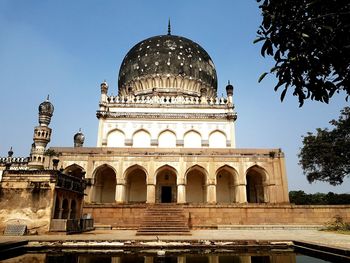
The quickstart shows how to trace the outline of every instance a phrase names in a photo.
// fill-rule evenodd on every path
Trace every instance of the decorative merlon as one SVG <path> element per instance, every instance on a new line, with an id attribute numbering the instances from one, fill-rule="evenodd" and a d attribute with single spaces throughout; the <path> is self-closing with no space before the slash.
<path id="1" fill-rule="evenodd" d="M 206 100 L 196 97 L 172 96 L 160 96 L 162 97 L 156 96 L 136 96 L 132 95 L 126 96 L 114 96 L 110 95 L 112 96 L 107 96 L 106 101 L 101 101 L 101 104 L 105 103 L 112 104 L 115 106 L 129 104 L 174 104 L 197 105 L 203 104 L 210 105 L 226 105 L 230 106 L 230 102 L 227 98 L 221 97 L 206 97 Z"/>
<path id="2" fill-rule="evenodd" d="M 220 113 L 158 113 L 136 112 L 126 112 L 122 113 L 118 112 L 103 111 L 99 110 L 96 114 L 97 118 L 102 118 L 125 119 L 174 119 L 178 120 L 191 119 L 201 119 L 205 120 L 210 119 L 218 119 L 223 120 L 221 119 L 236 120 L 238 115 L 234 112 Z"/>

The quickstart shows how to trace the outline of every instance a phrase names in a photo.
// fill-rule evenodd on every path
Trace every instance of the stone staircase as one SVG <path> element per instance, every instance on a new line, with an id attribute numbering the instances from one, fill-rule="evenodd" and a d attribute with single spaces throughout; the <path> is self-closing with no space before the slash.
<path id="1" fill-rule="evenodd" d="M 175 204 L 157 204 L 149 205 L 146 209 L 143 219 L 140 226 L 137 231 L 136 235 L 191 235 L 188 224 L 188 219 L 186 218 L 184 210 L 182 206 Z"/>

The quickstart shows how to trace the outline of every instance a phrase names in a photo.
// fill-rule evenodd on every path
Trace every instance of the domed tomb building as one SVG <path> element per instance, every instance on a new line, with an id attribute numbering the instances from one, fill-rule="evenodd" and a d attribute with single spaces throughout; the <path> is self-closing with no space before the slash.
<path id="1" fill-rule="evenodd" d="M 280 149 L 236 149 L 235 138 L 235 122 L 237 117 L 234 104 L 234 88 L 230 84 L 226 86 L 227 97 L 218 97 L 217 92 L 217 76 L 214 64 L 208 53 L 198 44 L 186 38 L 169 34 L 152 37 L 139 42 L 127 53 L 121 64 L 118 79 L 118 96 L 113 96 L 106 80 L 100 85 L 101 93 L 97 115 L 99 122 L 96 148 L 79 147 L 71 148 L 51 148 L 59 154 L 60 164 L 66 169 L 80 169 L 84 171 L 90 183 L 86 189 L 85 206 L 84 211 L 93 215 L 96 223 L 118 227 L 138 228 L 142 222 L 144 210 L 157 204 L 180 205 L 188 217 L 190 212 L 193 226 L 216 225 L 219 219 L 224 224 L 240 223 L 253 223 L 241 218 L 224 218 L 219 208 L 223 206 L 235 207 L 244 206 L 248 203 L 289 203 L 284 157 Z M 206 208 L 215 206 L 218 210 L 208 218 L 200 215 Z"/>
<path id="2" fill-rule="evenodd" d="M 234 102 L 234 86 L 227 84 L 225 97 L 218 97 L 217 76 L 213 61 L 207 52 L 198 44 L 186 38 L 169 34 L 152 37 L 139 42 L 127 53 L 120 66 L 118 80 L 118 91 L 111 90 L 105 80 L 100 86 L 99 106 L 97 112 L 98 124 L 97 147 L 83 147 L 85 136 L 81 130 L 74 135 L 74 147 L 52 147 L 46 150 L 46 146 L 51 137 L 51 130 L 48 126 L 53 110 L 53 104 L 46 102 L 41 105 L 39 111 L 40 115 L 39 126 L 35 128 L 34 141 L 28 163 L 28 169 L 58 169 L 70 178 L 83 175 L 87 181 L 83 206 L 83 214 L 90 215 L 94 218 L 96 228 L 100 225 L 104 227 L 138 229 L 140 234 L 154 234 L 186 232 L 190 228 L 212 228 L 221 225 L 253 224 L 264 223 L 268 224 L 281 223 L 274 210 L 266 209 L 267 205 L 281 207 L 282 211 L 289 204 L 284 155 L 280 149 L 237 149 L 235 141 L 235 124 L 237 117 Z M 52 219 L 56 215 L 61 218 L 62 211 L 72 211 L 71 202 L 63 203 L 65 193 L 53 195 L 52 210 Z M 166 220 L 160 221 L 151 215 L 162 215 Z M 25 164 L 21 163 L 21 169 L 27 169 Z M 44 155 L 49 149 L 50 155 Z"/>

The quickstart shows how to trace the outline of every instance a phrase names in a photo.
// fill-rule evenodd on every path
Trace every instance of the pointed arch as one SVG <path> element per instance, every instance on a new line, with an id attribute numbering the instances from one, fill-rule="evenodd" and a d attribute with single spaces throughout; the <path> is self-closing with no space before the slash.
<path id="1" fill-rule="evenodd" d="M 129 203 L 145 203 L 147 198 L 147 175 L 148 177 L 147 171 L 143 166 L 136 164 L 133 165 L 128 167 L 124 172 L 123 176 L 125 180 L 126 184 L 126 201 Z"/>
<path id="2" fill-rule="evenodd" d="M 146 147 L 150 147 L 151 145 L 151 136 L 149 132 L 147 130 L 143 129 L 139 129 L 133 133 L 133 147 L 139 147 L 141 148 Z"/>
<path id="3" fill-rule="evenodd" d="M 107 147 L 124 147 L 125 145 L 125 134 L 122 130 L 118 129 L 114 129 L 110 131 L 109 131 L 107 135 Z"/>
<path id="4" fill-rule="evenodd" d="M 187 169 L 185 176 L 186 182 L 186 199 L 188 203 L 205 203 L 207 200 L 206 196 L 207 194 L 207 184 L 206 184 L 208 176 L 208 173 L 206 169 L 199 165 L 195 165 Z"/>
<path id="5" fill-rule="evenodd" d="M 158 147 L 171 148 L 175 148 L 176 146 L 176 133 L 170 130 L 171 129 L 168 129 L 161 131 L 158 136 Z"/>
<path id="6" fill-rule="evenodd" d="M 64 174 L 70 175 L 75 177 L 82 178 L 85 174 L 86 173 L 84 168 L 79 165 L 75 163 L 72 164 L 66 167 L 63 171 Z"/>
<path id="7" fill-rule="evenodd" d="M 98 203 L 111 203 L 115 202 L 115 191 L 117 182 L 116 177 L 116 173 L 115 169 L 111 166 L 107 164 L 103 164 L 96 168 L 93 173 L 94 182 L 93 187 L 93 196 L 92 201 Z"/>
<path id="8" fill-rule="evenodd" d="M 265 169 L 262 167 L 258 165 L 254 165 L 247 169 L 246 174 L 246 184 L 247 202 L 250 203 L 263 203 L 267 202 L 267 195 L 266 188 L 265 186 L 268 175 Z"/>
<path id="9" fill-rule="evenodd" d="M 226 164 L 218 168 L 216 172 L 216 197 L 217 203 L 232 203 L 237 201 L 236 198 L 237 189 L 238 173 L 233 167 Z"/>
<path id="10" fill-rule="evenodd" d="M 213 130 L 209 135 L 209 147 L 212 148 L 226 148 L 226 143 L 227 137 L 225 133 L 223 131 L 219 130 Z"/>
<path id="11" fill-rule="evenodd" d="M 196 130 L 192 130 L 194 129 L 187 131 L 184 135 L 184 147 L 187 148 L 201 148 L 202 146 L 202 137 L 200 133 Z"/>

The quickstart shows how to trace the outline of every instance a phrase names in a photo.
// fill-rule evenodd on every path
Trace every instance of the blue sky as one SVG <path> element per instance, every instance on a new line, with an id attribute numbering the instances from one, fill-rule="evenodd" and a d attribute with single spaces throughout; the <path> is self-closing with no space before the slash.
<path id="1" fill-rule="evenodd" d="M 272 60 L 262 58 L 260 54 L 260 44 L 253 44 L 261 18 L 257 3 L 253 0 L 228 0 L 216 1 L 208 0 L 146 1 L 138 0 L 128 1 L 106 0 L 54 1 L 0 0 L 0 107 L 2 120 L 0 126 L 0 156 L 6 156 L 8 150 L 12 145 L 16 156 L 28 156 L 32 140 L 33 128 L 37 123 L 37 107 L 49 94 L 55 110 L 51 125 L 53 132 L 51 146 L 73 146 L 73 134 L 81 128 L 86 136 L 85 146 L 95 146 L 97 137 L 97 120 L 95 116 L 100 93 L 99 85 L 105 78 L 110 86 L 110 93 L 117 94 L 117 77 L 121 61 L 131 47 L 143 39 L 156 35 L 166 34 L 168 18 L 171 18 L 172 34 L 187 37 L 200 44 L 210 55 L 216 66 L 219 82 L 219 95 L 224 92 L 228 79 L 235 86 L 234 97 L 238 117 L 236 125 L 236 140 L 238 148 L 281 148 L 285 152 L 289 186 L 290 190 L 303 190 L 307 192 L 349 192 L 350 186 L 349 178 L 340 186 L 335 187 L 322 183 L 308 184 L 298 164 L 297 156 L 302 140 L 301 136 L 320 127 L 329 127 L 328 121 L 339 116 L 339 111 L 348 104 L 344 98 L 344 94 L 335 95 L 329 105 L 309 101 L 299 109 L 297 98 L 288 93 L 283 104 L 279 99 L 279 93 L 273 92 L 273 85 L 277 82 L 273 76 L 266 77 L 262 83 L 258 84 L 257 80 L 261 73 L 272 67 Z"/>

